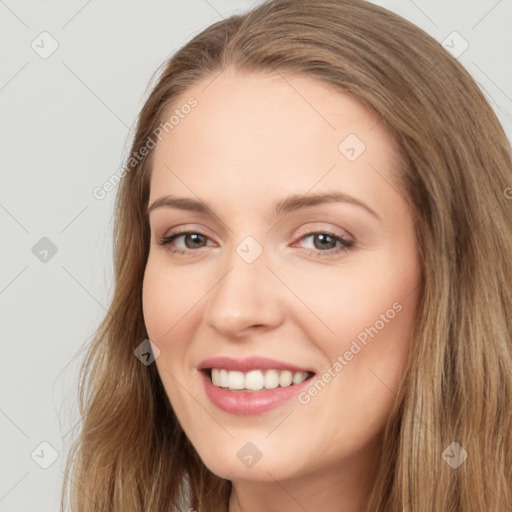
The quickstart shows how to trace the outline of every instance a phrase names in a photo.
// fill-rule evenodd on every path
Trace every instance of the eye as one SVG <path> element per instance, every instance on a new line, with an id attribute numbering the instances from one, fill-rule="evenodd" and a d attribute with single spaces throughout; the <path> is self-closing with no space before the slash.
<path id="1" fill-rule="evenodd" d="M 325 255 L 334 255 L 349 250 L 355 243 L 346 239 L 342 236 L 329 232 L 320 232 L 311 232 L 301 236 L 298 240 L 303 240 L 311 238 L 313 243 L 313 248 L 306 248 L 307 252 L 318 256 Z M 173 254 L 178 254 L 182 255 L 196 250 L 206 246 L 208 238 L 208 236 L 200 232 L 194 231 L 185 231 L 177 233 L 172 233 L 161 238 L 158 243 L 163 246 L 169 246 L 168 250 Z M 173 244 L 182 237 L 185 246 L 184 248 L 176 247 Z"/>
<path id="2" fill-rule="evenodd" d="M 327 255 L 327 256 L 337 254 L 348 250 L 352 247 L 354 243 L 340 235 L 329 232 L 310 232 L 300 237 L 299 241 L 311 238 L 313 247 L 307 249 L 308 252 L 318 256 Z"/>
<path id="3" fill-rule="evenodd" d="M 173 254 L 183 254 L 205 246 L 204 242 L 209 238 L 205 234 L 195 231 L 185 231 L 165 236 L 160 239 L 159 244 L 165 246 L 169 246 L 169 251 Z M 185 249 L 173 247 L 171 244 L 182 237 L 185 243 Z"/>

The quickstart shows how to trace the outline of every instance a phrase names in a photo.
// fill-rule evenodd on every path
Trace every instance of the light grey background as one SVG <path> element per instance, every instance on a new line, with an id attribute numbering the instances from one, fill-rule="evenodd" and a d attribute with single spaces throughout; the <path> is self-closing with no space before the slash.
<path id="1" fill-rule="evenodd" d="M 79 426 L 77 402 L 78 367 L 109 302 L 112 291 L 111 232 L 115 190 L 99 201 L 91 192 L 123 166 L 134 120 L 147 94 L 146 86 L 159 65 L 194 35 L 213 22 L 256 5 L 256 0 L 105 1 L 93 0 L 41 1 L 0 0 L 0 44 L 1 52 L 0 101 L 2 116 L 0 139 L 2 157 L 0 199 L 1 252 L 0 295 L 1 318 L 0 401 L 0 512 L 58 511 L 66 452 Z M 458 58 L 484 90 L 511 139 L 512 129 L 512 0 L 381 0 L 377 3 L 405 17 L 460 54 Z M 58 251 L 45 253 L 49 243 L 48 238 Z M 58 48 L 48 57 L 48 53 L 57 42 Z"/>

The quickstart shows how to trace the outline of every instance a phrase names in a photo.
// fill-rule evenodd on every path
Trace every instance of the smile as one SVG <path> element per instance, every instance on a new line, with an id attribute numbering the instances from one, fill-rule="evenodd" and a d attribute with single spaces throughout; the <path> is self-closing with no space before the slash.
<path id="1" fill-rule="evenodd" d="M 313 375 L 312 372 L 301 371 L 293 372 L 289 370 L 282 370 L 272 369 L 262 370 L 258 369 L 247 372 L 235 371 L 231 371 L 224 369 L 212 368 L 209 373 L 212 382 L 215 386 L 232 390 L 237 390 L 251 392 L 256 391 L 274 389 L 280 387 L 286 387 L 299 384 Z"/>
<path id="2" fill-rule="evenodd" d="M 309 384 L 315 372 L 310 369 L 281 361 L 260 357 L 251 357 L 243 359 L 234 359 L 227 357 L 216 357 L 202 361 L 198 367 L 206 396 L 213 405 L 225 412 L 238 415 L 255 415 L 260 414 L 283 405 L 294 397 Z"/>

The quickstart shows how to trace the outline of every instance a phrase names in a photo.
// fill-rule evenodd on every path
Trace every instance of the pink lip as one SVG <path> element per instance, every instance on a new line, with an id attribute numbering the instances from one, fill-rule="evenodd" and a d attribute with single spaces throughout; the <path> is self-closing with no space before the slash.
<path id="1" fill-rule="evenodd" d="M 213 385 L 207 372 L 203 371 L 199 371 L 205 390 L 207 396 L 214 405 L 226 412 L 246 416 L 260 414 L 275 408 L 291 399 L 311 383 L 311 379 L 308 379 L 299 384 L 286 387 L 278 387 L 273 389 L 251 392 L 233 391 Z"/>
<path id="2" fill-rule="evenodd" d="M 315 373 L 314 371 L 307 368 L 303 368 L 287 363 L 280 361 L 262 357 L 255 356 L 242 359 L 235 359 L 228 357 L 215 357 L 204 360 L 197 366 L 199 370 L 214 368 L 223 369 L 230 371 L 238 371 L 247 372 L 251 370 L 264 369 L 289 370 L 295 372 L 302 371 Z"/>
<path id="3" fill-rule="evenodd" d="M 225 412 L 241 415 L 253 415 L 260 414 L 275 408 L 291 399 L 306 387 L 310 385 L 310 378 L 299 384 L 253 392 L 233 391 L 213 385 L 207 372 L 203 370 L 214 368 L 245 372 L 258 369 L 265 369 L 288 370 L 294 372 L 302 371 L 316 373 L 312 370 L 280 361 L 261 357 L 254 356 L 242 359 L 235 359 L 228 357 L 215 357 L 204 360 L 197 366 L 202 379 L 206 394 L 212 403 Z"/>

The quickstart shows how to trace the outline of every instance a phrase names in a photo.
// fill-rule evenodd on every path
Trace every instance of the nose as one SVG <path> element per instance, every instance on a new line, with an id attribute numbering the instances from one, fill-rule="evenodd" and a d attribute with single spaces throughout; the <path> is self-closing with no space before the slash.
<path id="1" fill-rule="evenodd" d="M 263 332 L 276 328 L 283 322 L 283 309 L 284 288 L 276 277 L 267 266 L 267 260 L 265 251 L 254 261 L 250 263 L 244 261 L 233 249 L 233 253 L 226 261 L 212 290 L 207 296 L 207 304 L 204 314 L 204 320 L 209 327 L 213 329 L 223 338 L 240 339 L 256 331 Z"/>

